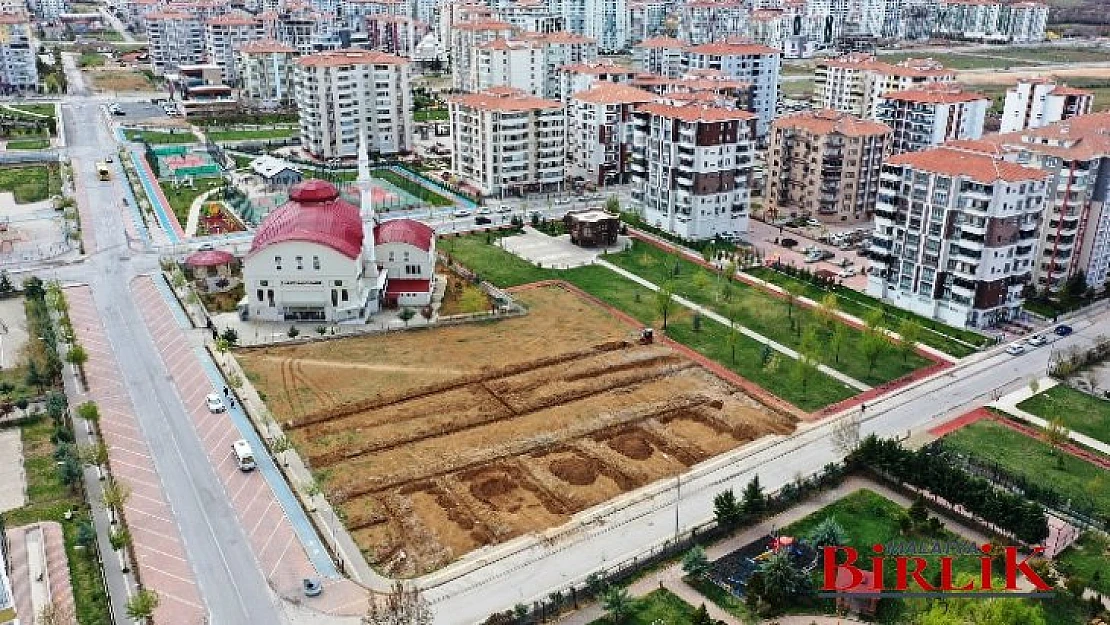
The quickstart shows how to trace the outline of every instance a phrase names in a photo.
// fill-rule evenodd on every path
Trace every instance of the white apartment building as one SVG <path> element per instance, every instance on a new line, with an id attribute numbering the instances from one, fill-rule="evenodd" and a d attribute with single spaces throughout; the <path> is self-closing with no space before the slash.
<path id="1" fill-rule="evenodd" d="M 515 2 L 499 8 L 498 13 L 500 19 L 512 25 L 521 31 L 540 34 L 553 33 L 565 30 L 565 21 L 563 16 L 553 11 L 547 4 L 537 0 L 529 0 Z"/>
<path id="2" fill-rule="evenodd" d="M 916 89 L 889 92 L 880 97 L 876 118 L 892 129 L 891 154 L 922 150 L 939 145 L 950 140 L 977 139 L 982 136 L 984 124 L 992 102 L 987 96 L 966 90 L 957 83 L 931 83 Z"/>
<path id="3" fill-rule="evenodd" d="M 488 196 L 557 190 L 563 184 L 566 170 L 566 125 L 564 108 L 560 102 L 539 98 L 511 88 L 500 87 L 482 93 L 458 95 L 448 99 L 453 147 L 452 158 L 452 171 Z"/>
<path id="4" fill-rule="evenodd" d="M 544 66 L 542 73 L 545 82 L 543 98 L 564 101 L 560 69 L 569 66 L 594 63 L 598 56 L 598 46 L 595 40 L 585 36 L 565 31 L 560 31 L 536 36 L 529 35 L 529 38 L 540 43 L 543 47 L 543 58 Z"/>
<path id="5" fill-rule="evenodd" d="M 668 13 L 672 5 L 668 0 L 630 0 L 628 4 L 630 25 L 630 43 L 634 44 L 653 37 L 663 32 Z"/>
<path id="6" fill-rule="evenodd" d="M 484 20 L 480 21 L 454 23 L 450 32 L 451 43 L 449 49 L 453 89 L 462 92 L 473 92 L 478 90 L 477 64 L 474 59 L 478 46 L 496 39 L 509 39 L 513 33 L 513 27 L 506 22 L 495 20 Z"/>
<path id="7" fill-rule="evenodd" d="M 645 39 L 633 47 L 633 55 L 634 65 L 639 71 L 672 78 L 676 78 L 684 73 L 685 50 L 690 46 L 679 39 L 666 36 L 658 36 Z"/>
<path id="8" fill-rule="evenodd" d="M 69 12 L 69 6 L 67 0 L 39 0 L 31 5 L 36 16 L 45 21 L 51 21 L 56 20 L 64 13 Z M 26 2 L 10 3 L 23 6 L 25 11 L 26 6 Z"/>
<path id="9" fill-rule="evenodd" d="M 625 184 L 629 181 L 632 143 L 632 114 L 636 106 L 656 101 L 657 96 L 641 89 L 620 83 L 603 83 L 591 89 L 579 92 L 571 97 L 567 109 L 567 151 L 568 175 L 581 178 L 590 183 L 598 185 Z"/>
<path id="10" fill-rule="evenodd" d="M 202 20 L 185 12 L 167 11 L 147 13 L 145 24 L 150 44 L 149 55 L 153 73 L 158 76 L 176 72 L 179 66 L 203 63 L 205 53 L 205 32 Z"/>
<path id="11" fill-rule="evenodd" d="M 404 0 L 341 0 L 339 7 L 339 14 L 345 25 L 355 31 L 362 32 L 365 27 L 365 18 L 374 15 L 387 15 L 411 17 L 413 10 L 412 4 Z"/>
<path id="12" fill-rule="evenodd" d="M 1000 131 L 1006 133 L 1042 127 L 1075 116 L 1090 113 L 1093 105 L 1093 92 L 1069 87 L 1049 78 L 1019 79 L 1015 86 L 1007 90 Z"/>
<path id="13" fill-rule="evenodd" d="M 494 10 L 477 0 L 451 0 L 438 6 L 437 34 L 444 51 L 450 56 L 453 41 L 455 25 L 464 22 L 472 22 L 493 21 L 496 17 Z"/>
<path id="14" fill-rule="evenodd" d="M 745 2 L 729 0 L 690 0 L 677 6 L 679 22 L 678 37 L 694 45 L 706 44 L 744 36 L 746 34 L 749 9 Z"/>
<path id="15" fill-rule="evenodd" d="M 746 111 L 693 104 L 680 106 L 652 103 L 639 106 L 633 114 L 632 156 L 630 162 L 633 204 L 647 223 L 689 240 L 705 240 L 720 236 L 739 237 L 748 231 L 750 188 L 757 116 Z"/>
<path id="16" fill-rule="evenodd" d="M 543 97 L 546 83 L 544 72 L 544 49 L 542 45 L 530 40 L 495 39 L 478 45 L 474 51 L 471 58 L 476 67 L 473 70 L 476 77 L 474 88 L 479 91 L 485 91 L 493 87 L 510 87 L 531 95 Z"/>
<path id="17" fill-rule="evenodd" d="M 885 93 L 916 89 L 933 82 L 955 82 L 956 76 L 955 71 L 944 69 L 941 64 L 931 59 L 908 59 L 896 65 L 878 61 L 874 56 L 866 54 L 849 54 L 835 59 L 823 59 L 817 62 L 815 90 L 817 106 L 849 113 L 858 116 L 877 119 L 879 100 Z"/>
<path id="18" fill-rule="evenodd" d="M 719 70 L 724 76 L 752 84 L 750 110 L 757 115 L 756 137 L 761 138 L 766 135 L 775 116 L 777 106 L 782 54 L 780 50 L 757 44 L 740 41 L 726 41 L 693 46 L 685 51 L 687 70 Z"/>
<path id="19" fill-rule="evenodd" d="M 13 91 L 37 91 L 39 79 L 36 63 L 36 47 L 31 24 L 29 19 L 26 15 L 2 14 L 0 18 L 0 88 Z"/>
<path id="20" fill-rule="evenodd" d="M 986 153 L 946 147 L 892 156 L 883 167 L 872 238 L 867 293 L 910 311 L 957 326 L 987 328 L 1018 317 L 1023 302 L 1022 289 L 1030 280 L 1036 263 L 1037 232 L 1045 205 L 1047 176 L 1043 171 L 999 159 Z"/>
<path id="21" fill-rule="evenodd" d="M 594 62 L 569 65 L 559 68 L 559 100 L 565 104 L 575 93 L 593 88 L 598 84 L 606 82 L 623 83 L 628 83 L 636 77 L 637 72 L 628 68 L 607 62 Z"/>
<path id="22" fill-rule="evenodd" d="M 295 104 L 294 70 L 296 50 L 292 47 L 271 39 L 266 39 L 243 44 L 236 52 L 236 71 L 239 78 L 242 99 L 256 106 L 267 108 L 287 107 Z"/>
<path id="23" fill-rule="evenodd" d="M 410 151 L 413 122 L 408 60 L 388 53 L 364 50 L 337 50 L 305 56 L 297 60 L 294 73 L 297 106 L 300 111 L 301 146 L 315 157 L 323 159 L 357 157 L 360 131 L 365 128 L 368 139 L 368 149 L 371 153 L 394 154 Z"/>
<path id="24" fill-rule="evenodd" d="M 1046 36 L 1048 5 L 1038 2 L 1004 2 L 1000 0 L 940 0 L 933 35 L 942 38 L 991 43 L 1031 43 L 1043 41 Z"/>
<path id="25" fill-rule="evenodd" d="M 564 18 L 566 30 L 596 40 L 600 52 L 610 53 L 623 51 L 629 47 L 630 15 L 625 0 L 559 0 L 555 4 L 560 8 Z"/>
<path id="26" fill-rule="evenodd" d="M 224 83 L 233 86 L 239 86 L 240 80 L 236 64 L 236 51 L 251 42 L 261 39 L 263 35 L 263 26 L 262 21 L 246 13 L 237 12 L 226 14 L 209 19 L 205 24 L 205 45 L 209 63 L 214 63 L 220 68 Z"/>

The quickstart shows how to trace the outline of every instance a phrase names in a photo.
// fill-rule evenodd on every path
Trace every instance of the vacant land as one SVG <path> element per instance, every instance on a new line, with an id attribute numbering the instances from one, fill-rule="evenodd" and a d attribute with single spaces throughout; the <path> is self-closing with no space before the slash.
<path id="1" fill-rule="evenodd" d="M 39 118 L 46 117 L 53 118 L 56 112 L 54 104 L 10 104 L 9 108 L 27 112 Z"/>
<path id="2" fill-rule="evenodd" d="M 475 548 L 564 524 L 573 514 L 770 433 L 792 432 L 795 420 L 768 409 L 663 345 L 643 346 L 629 343 L 636 331 L 601 309 L 555 286 L 519 293 L 531 314 L 503 321 L 241 352 L 240 359 L 301 454 L 313 466 L 322 489 L 340 509 L 352 533 L 371 562 L 388 574 L 411 576 L 440 568 Z"/>
<path id="3" fill-rule="evenodd" d="M 1110 515 L 1110 482 L 1106 478 L 1106 472 L 1096 465 L 1063 452 L 1057 453 L 1046 443 L 989 420 L 982 420 L 964 427 L 944 437 L 946 446 L 961 453 L 979 460 L 993 462 L 1006 471 L 1052 489 L 1070 499 L 1079 507 L 1088 505 L 1103 515 Z"/>
<path id="4" fill-rule="evenodd" d="M 1050 421 L 1058 418 L 1067 428 L 1110 444 L 1110 401 L 1103 400 L 1061 384 L 1034 396 L 1018 405 L 1020 409 Z"/>
<path id="5" fill-rule="evenodd" d="M 432 206 L 453 206 L 454 201 L 440 194 L 393 171 L 382 169 L 372 171 L 373 177 L 387 181 L 403 191 Z"/>
<path id="6" fill-rule="evenodd" d="M 30 203 L 46 199 L 61 192 L 61 183 L 57 164 L 50 165 L 6 166 L 0 169 L 0 192 L 6 191 L 12 192 L 17 203 Z"/>
<path id="7" fill-rule="evenodd" d="M 94 88 L 100 91 L 142 91 L 151 89 L 154 85 L 145 74 L 139 71 L 131 70 L 102 70 L 86 72 L 85 76 L 90 79 Z"/>

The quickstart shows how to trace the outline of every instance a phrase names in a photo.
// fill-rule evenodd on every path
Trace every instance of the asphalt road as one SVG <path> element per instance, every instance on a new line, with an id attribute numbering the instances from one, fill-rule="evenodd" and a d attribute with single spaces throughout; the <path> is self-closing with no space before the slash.
<path id="1" fill-rule="evenodd" d="M 67 268 L 64 275 L 88 282 L 122 373 L 184 543 L 212 624 L 280 623 L 284 621 L 222 487 L 205 454 L 191 422 L 133 300 L 129 282 L 136 274 L 156 268 L 156 259 L 145 255 L 132 262 L 118 200 L 124 195 L 119 178 L 101 183 L 94 172 L 94 161 L 115 150 L 115 140 L 106 127 L 99 104 L 71 97 L 63 107 L 70 156 L 74 163 L 74 175 L 82 179 L 86 193 L 77 199 L 90 205 L 96 217 L 82 227 L 94 230 L 98 247 L 83 264 Z"/>

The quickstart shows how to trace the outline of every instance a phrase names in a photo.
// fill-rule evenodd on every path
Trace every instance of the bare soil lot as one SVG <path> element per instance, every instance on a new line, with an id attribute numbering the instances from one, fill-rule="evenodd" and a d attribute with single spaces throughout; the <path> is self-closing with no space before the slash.
<path id="1" fill-rule="evenodd" d="M 390 575 L 414 576 L 442 567 L 474 549 L 563 524 L 574 514 L 769 433 L 792 432 L 795 421 L 768 408 L 663 345 L 636 345 L 633 329 L 603 310 L 555 286 L 519 293 L 530 315 L 504 321 L 240 352 L 239 358 L 301 454 L 313 468 L 327 497 L 336 504 L 370 563 Z"/>
<path id="2" fill-rule="evenodd" d="M 86 77 L 91 80 L 92 86 L 98 91 L 145 91 L 153 89 L 153 85 L 144 73 L 134 70 L 99 70 L 99 71 L 86 71 Z"/>

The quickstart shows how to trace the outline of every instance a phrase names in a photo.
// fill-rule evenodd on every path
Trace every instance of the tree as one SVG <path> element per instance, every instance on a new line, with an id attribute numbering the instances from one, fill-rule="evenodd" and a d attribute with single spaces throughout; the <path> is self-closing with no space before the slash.
<path id="1" fill-rule="evenodd" d="M 759 480 L 758 475 L 755 475 L 745 488 L 743 495 L 742 511 L 750 515 L 757 515 L 762 513 L 766 506 L 766 501 L 764 492 Z"/>
<path id="2" fill-rule="evenodd" d="M 402 581 L 395 581 L 389 592 L 379 595 L 371 594 L 369 601 L 369 608 L 363 622 L 369 625 L 430 625 L 433 617 L 429 604 L 416 587 L 407 587 Z"/>
<path id="3" fill-rule="evenodd" d="M 72 490 L 77 490 L 82 476 L 80 465 L 76 459 L 68 454 L 58 465 L 58 474 L 61 482 Z"/>
<path id="4" fill-rule="evenodd" d="M 295 325 L 292 325 L 287 332 L 287 336 L 292 339 L 296 338 L 300 332 Z"/>
<path id="5" fill-rule="evenodd" d="M 741 341 L 742 334 L 739 327 L 736 323 L 735 319 L 738 313 L 735 307 L 730 307 L 728 311 L 729 315 L 729 320 L 728 333 L 726 336 L 726 343 L 730 350 L 730 364 L 736 364 L 736 349 Z"/>
<path id="6" fill-rule="evenodd" d="M 143 588 L 129 599 L 126 606 L 126 612 L 129 618 L 141 621 L 151 618 L 160 601 L 159 595 L 154 590 L 147 588 Z"/>
<path id="7" fill-rule="evenodd" d="M 833 427 L 830 437 L 831 441 L 836 449 L 846 456 L 851 453 L 859 446 L 860 424 L 860 412 L 852 411 L 837 420 Z"/>
<path id="8" fill-rule="evenodd" d="M 791 321 L 791 327 L 794 328 L 794 321 L 792 315 L 793 310 L 802 292 L 802 287 L 794 282 L 792 280 L 783 287 L 785 297 L 784 300 L 786 304 L 788 313 L 788 317 Z"/>
<path id="9" fill-rule="evenodd" d="M 915 353 L 917 343 L 920 342 L 923 333 L 923 329 L 920 325 L 909 319 L 905 319 L 900 324 L 898 330 L 899 337 L 898 346 L 903 357 L 903 361 L 907 362 L 909 357 Z"/>
<path id="10" fill-rule="evenodd" d="M 237 331 L 233 327 L 228 327 L 219 335 L 228 345 L 233 347 L 237 345 L 239 338 Z"/>
<path id="11" fill-rule="evenodd" d="M 800 384 L 803 398 L 807 393 L 808 381 L 818 370 L 818 356 L 820 348 L 820 342 L 814 328 L 807 328 L 798 349 L 798 356 L 793 365 L 792 374 L 795 380 Z"/>
<path id="12" fill-rule="evenodd" d="M 839 298 L 833 293 L 829 293 L 822 298 L 818 308 L 818 314 L 827 327 L 832 330 L 837 321 L 837 315 L 839 308 Z"/>
<path id="13" fill-rule="evenodd" d="M 780 610 L 793 600 L 808 593 L 811 589 L 811 582 L 809 576 L 795 564 L 785 550 L 772 554 L 762 564 L 759 570 L 763 577 L 763 590 L 761 598 L 775 611 Z"/>
<path id="14" fill-rule="evenodd" d="M 1042 603 L 1038 601 L 1029 601 L 1016 598 L 959 598 L 934 600 L 922 612 L 915 616 L 913 622 L 922 625 L 963 625 L 969 623 L 977 625 L 1045 625 L 1047 621 L 1044 615 Z M 954 584 L 958 588 L 978 580 L 968 573 L 959 573 Z"/>
<path id="15" fill-rule="evenodd" d="M 132 544 L 132 538 L 128 530 L 122 528 L 114 531 L 110 534 L 109 539 L 110 544 L 113 550 L 118 551 L 124 549 Z"/>
<path id="16" fill-rule="evenodd" d="M 271 448 L 274 453 L 280 456 L 285 464 L 288 464 L 284 454 L 294 448 L 293 443 L 287 436 L 280 436 L 271 441 Z"/>
<path id="17" fill-rule="evenodd" d="M 1058 416 L 1049 421 L 1044 432 L 1044 436 L 1047 443 L 1051 446 L 1053 454 L 1057 457 L 1057 469 L 1063 469 L 1063 459 L 1062 448 L 1068 441 L 1070 437 L 1070 431 Z"/>
<path id="18" fill-rule="evenodd" d="M 87 401 L 77 406 L 77 413 L 79 417 L 87 421 L 94 422 L 98 421 L 99 417 L 99 410 L 97 404 L 92 401 Z"/>
<path id="19" fill-rule="evenodd" d="M 682 562 L 682 567 L 684 572 L 693 579 L 702 579 L 710 571 L 710 565 L 704 549 L 700 546 L 694 546 L 683 555 Z"/>
<path id="20" fill-rule="evenodd" d="M 908 515 L 915 527 L 924 526 L 922 525 L 928 521 L 928 511 L 925 505 L 924 499 L 919 495 L 911 505 L 908 511 Z"/>
<path id="21" fill-rule="evenodd" d="M 860 340 L 859 350 L 868 362 L 868 373 L 871 374 L 878 358 L 886 348 L 887 344 L 886 338 L 878 324 L 881 322 L 881 311 L 879 314 L 879 321 L 875 321 L 875 318 L 869 315 L 867 327 Z"/>
<path id="22" fill-rule="evenodd" d="M 86 548 L 91 548 L 96 540 L 96 534 L 92 524 L 88 521 L 83 521 L 77 525 L 77 528 L 75 540 L 76 544 Z"/>
<path id="23" fill-rule="evenodd" d="M 6 270 L 0 270 L 0 294 L 5 294 L 10 293 L 15 289 Z"/>
<path id="24" fill-rule="evenodd" d="M 46 410 L 49 417 L 53 420 L 55 424 L 62 424 L 68 405 L 68 401 L 64 393 L 51 391 L 46 398 Z"/>
<path id="25" fill-rule="evenodd" d="M 620 625 L 631 614 L 633 603 L 628 591 L 625 587 L 615 586 L 609 588 L 602 594 L 601 601 L 602 606 L 609 618 L 610 622 L 616 625 Z"/>
<path id="26" fill-rule="evenodd" d="M 429 305 L 424 305 L 420 310 L 420 315 L 426 322 L 430 322 L 434 315 L 434 309 Z"/>
<path id="27" fill-rule="evenodd" d="M 673 304 L 674 295 L 672 286 L 668 283 L 664 283 L 659 289 L 656 294 L 656 311 L 662 318 L 662 329 L 667 330 L 668 317 Z"/>
<path id="28" fill-rule="evenodd" d="M 810 543 L 817 547 L 832 546 L 842 546 L 848 543 L 848 538 L 847 533 L 841 524 L 836 520 L 835 516 L 829 516 L 820 522 L 810 533 L 809 537 Z"/>
<path id="29" fill-rule="evenodd" d="M 402 320 L 406 327 L 411 319 L 416 316 L 416 312 L 412 309 L 408 307 L 403 307 L 398 314 L 398 318 Z"/>
<path id="30" fill-rule="evenodd" d="M 20 396 L 14 401 L 15 405 L 23 414 L 23 416 L 26 416 L 26 411 L 29 405 L 29 399 L 25 396 Z"/>
<path id="31" fill-rule="evenodd" d="M 708 274 L 703 270 L 696 271 L 691 279 L 692 285 L 700 292 L 708 291 L 712 285 L 712 280 Z"/>
<path id="32" fill-rule="evenodd" d="M 615 195 L 608 197 L 604 206 L 605 210 L 610 213 L 615 215 L 619 215 L 621 210 L 621 206 L 619 198 Z"/>
<path id="33" fill-rule="evenodd" d="M 714 625 L 714 621 L 707 611 L 706 604 L 703 602 L 695 612 L 691 620 L 691 625 Z"/>
<path id="34" fill-rule="evenodd" d="M 87 361 L 89 357 L 87 351 L 79 344 L 74 344 L 68 350 L 65 357 L 65 361 L 80 369 Z"/>
<path id="35" fill-rule="evenodd" d="M 724 281 L 719 285 L 719 289 L 726 300 L 730 298 L 731 291 L 730 287 L 731 283 L 737 272 L 737 265 L 733 260 L 728 260 L 719 275 L 724 277 Z"/>
<path id="36" fill-rule="evenodd" d="M 719 525 L 728 526 L 737 523 L 741 518 L 743 513 L 732 489 L 728 489 L 717 494 L 714 498 L 714 511 L 716 520 Z"/>
<path id="37" fill-rule="evenodd" d="M 27 370 L 25 376 L 25 382 L 27 386 L 32 386 L 38 389 L 40 393 L 48 380 L 39 369 L 36 359 L 30 358 L 32 359 L 28 359 Z"/>
<path id="38" fill-rule="evenodd" d="M 129 485 L 112 477 L 104 486 L 101 493 L 101 503 L 106 509 L 118 511 L 122 509 L 130 497 L 131 491 Z"/>

